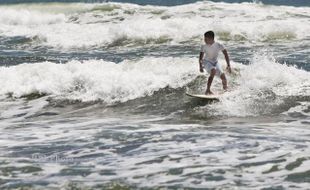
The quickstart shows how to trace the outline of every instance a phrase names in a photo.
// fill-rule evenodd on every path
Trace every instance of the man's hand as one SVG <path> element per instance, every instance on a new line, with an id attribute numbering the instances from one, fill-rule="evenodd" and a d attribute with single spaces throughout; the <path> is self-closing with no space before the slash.
<path id="1" fill-rule="evenodd" d="M 203 73 L 204 72 L 203 67 L 200 66 L 200 72 Z"/>
<path id="2" fill-rule="evenodd" d="M 226 66 L 228 67 L 226 68 L 229 73 L 231 74 L 232 73 L 231 68 L 230 66 Z"/>

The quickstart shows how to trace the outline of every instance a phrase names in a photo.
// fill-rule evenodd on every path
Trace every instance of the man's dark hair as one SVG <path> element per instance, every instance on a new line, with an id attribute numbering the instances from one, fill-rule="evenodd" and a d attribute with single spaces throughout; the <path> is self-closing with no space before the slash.
<path id="1" fill-rule="evenodd" d="M 215 34 L 214 33 L 213 31 L 207 31 L 204 35 L 205 38 L 209 38 L 214 39 Z"/>

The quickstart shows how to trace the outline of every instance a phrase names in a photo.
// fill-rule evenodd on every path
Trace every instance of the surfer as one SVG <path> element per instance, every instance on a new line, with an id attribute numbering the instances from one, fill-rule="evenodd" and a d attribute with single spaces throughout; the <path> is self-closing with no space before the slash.
<path id="1" fill-rule="evenodd" d="M 199 63 L 200 71 L 201 72 L 205 71 L 202 69 L 205 68 L 210 75 L 208 79 L 207 88 L 205 94 L 213 94 L 210 89 L 213 79 L 215 75 L 221 78 L 224 90 L 227 90 L 227 79 L 218 62 L 218 54 L 221 50 L 223 54 L 224 54 L 227 65 L 227 69 L 229 73 L 231 73 L 230 60 L 227 51 L 223 45 L 218 42 L 215 41 L 214 38 L 215 35 L 213 31 L 207 31 L 204 35 L 204 39 L 205 43 L 201 47 L 199 59 Z"/>

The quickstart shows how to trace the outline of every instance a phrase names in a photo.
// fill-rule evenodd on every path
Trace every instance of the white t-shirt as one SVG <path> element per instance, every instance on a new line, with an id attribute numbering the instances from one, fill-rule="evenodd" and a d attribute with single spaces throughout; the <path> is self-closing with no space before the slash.
<path id="1" fill-rule="evenodd" d="M 219 52 L 224 50 L 226 48 L 223 45 L 217 42 L 215 42 L 211 45 L 205 44 L 201 45 L 201 50 L 199 51 L 204 53 L 204 58 L 202 58 L 213 63 L 216 63 L 218 59 L 218 56 Z"/>

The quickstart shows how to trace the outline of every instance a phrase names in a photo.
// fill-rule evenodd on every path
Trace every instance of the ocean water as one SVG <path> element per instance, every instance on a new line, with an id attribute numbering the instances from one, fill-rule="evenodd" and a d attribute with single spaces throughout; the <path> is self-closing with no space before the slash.
<path id="1" fill-rule="evenodd" d="M 254 190 L 310 189 L 310 6 L 308 0 L 290 1 L 273 0 L 251 1 L 154 1 L 33 1 L 1 0 L 0 8 L 0 189 L 207 189 L 235 189 Z M 230 55 L 233 74 L 227 76 L 230 90 L 222 95 L 218 102 L 204 102 L 185 96 L 186 91 L 202 93 L 206 88 L 207 75 L 198 71 L 198 56 L 203 39 L 203 33 L 208 30 L 216 31 L 216 40 L 224 44 Z M 213 91 L 221 92 L 221 82 L 217 77 L 212 84 Z M 220 63 L 225 69 L 225 61 L 221 54 Z"/>

